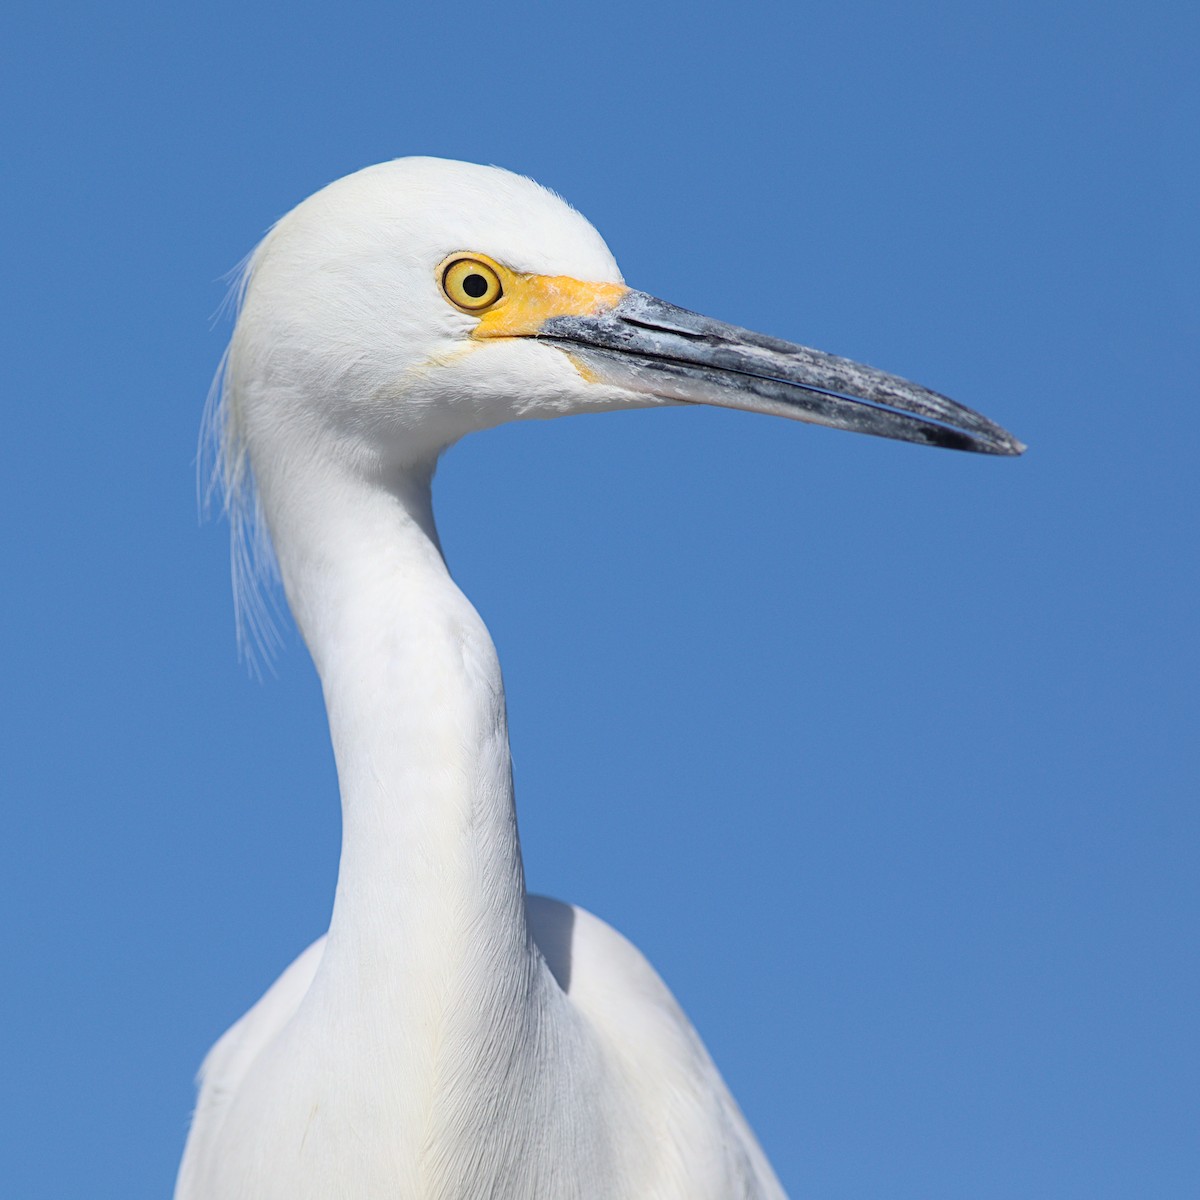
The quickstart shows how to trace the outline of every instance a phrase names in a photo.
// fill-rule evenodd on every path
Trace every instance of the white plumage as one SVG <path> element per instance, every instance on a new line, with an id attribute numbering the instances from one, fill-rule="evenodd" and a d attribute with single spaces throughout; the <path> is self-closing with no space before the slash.
<path id="1" fill-rule="evenodd" d="M 621 1198 L 728 1200 L 783 1196 L 780 1186 L 693 1029 L 651 967 L 622 936 L 579 908 L 526 895 L 516 828 L 501 672 L 486 627 L 446 571 L 433 522 L 430 489 L 438 454 L 460 436 L 507 420 L 690 400 L 746 407 L 938 444 L 1010 454 L 1017 444 L 977 414 L 886 375 L 704 320 L 627 289 L 603 240 L 582 217 L 537 184 L 494 168 L 414 158 L 372 167 L 326 188 L 283 218 L 254 254 L 226 369 L 223 412 L 227 477 L 236 491 L 253 476 L 289 603 L 322 679 L 342 797 L 344 840 L 329 934 L 306 951 L 208 1055 L 176 1200 L 603 1200 Z"/>

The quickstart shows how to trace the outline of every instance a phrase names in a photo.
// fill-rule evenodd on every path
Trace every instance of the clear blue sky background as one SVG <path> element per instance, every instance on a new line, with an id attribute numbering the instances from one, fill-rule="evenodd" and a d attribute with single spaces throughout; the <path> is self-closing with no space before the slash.
<path id="1" fill-rule="evenodd" d="M 455 447 L 438 476 L 439 515 L 452 567 L 492 628 L 507 674 L 523 839 L 533 886 L 586 905 L 635 939 L 678 992 L 795 1197 L 1189 1197 L 1199 1195 L 1197 673 L 1198 23 L 1194 4 L 981 3 L 165 5 L 113 4 L 8 5 L 1 20 L 3 373 L 0 503 L 3 561 L 0 1191 L 19 1200 L 128 1200 L 169 1194 L 203 1052 L 326 923 L 339 851 L 336 789 L 318 685 L 294 634 L 273 678 L 255 683 L 235 658 L 224 527 L 196 524 L 193 461 L 202 402 L 229 328 L 212 320 L 229 270 L 275 218 L 329 179 L 395 154 L 431 153 L 511 166 L 561 191 L 599 226 L 633 284 L 683 305 L 916 377 L 994 416 L 1033 447 L 1020 462 L 964 457 L 715 410 L 635 413 L 505 428 Z"/>

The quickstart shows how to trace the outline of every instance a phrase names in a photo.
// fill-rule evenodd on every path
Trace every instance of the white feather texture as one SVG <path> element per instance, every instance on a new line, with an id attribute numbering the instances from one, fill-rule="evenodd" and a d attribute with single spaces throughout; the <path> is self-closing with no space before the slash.
<path id="1" fill-rule="evenodd" d="M 439 453 L 461 435 L 509 420 L 659 402 L 649 396 L 587 379 L 558 348 L 526 338 L 472 341 L 476 321 L 438 293 L 437 265 L 456 251 L 482 252 L 518 272 L 616 284 L 621 276 L 601 237 L 576 211 L 535 183 L 497 169 L 410 158 L 373 167 L 327 187 L 280 221 L 251 258 L 215 426 L 219 429 L 236 544 L 256 503 L 274 546 L 286 595 L 322 679 L 341 793 L 345 834 L 329 934 L 304 953 L 209 1054 L 176 1192 L 177 1200 L 754 1200 L 783 1193 L 698 1037 L 655 972 L 631 945 L 595 917 L 563 903 L 526 896 L 516 825 L 501 670 L 485 625 L 448 575 L 437 540 L 429 489 Z"/>

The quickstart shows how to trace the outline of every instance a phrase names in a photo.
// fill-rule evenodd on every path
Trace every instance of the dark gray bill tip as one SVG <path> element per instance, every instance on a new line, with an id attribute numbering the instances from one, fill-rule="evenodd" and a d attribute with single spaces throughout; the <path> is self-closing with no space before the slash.
<path id="1" fill-rule="evenodd" d="M 922 386 L 853 361 L 760 334 L 708 318 L 632 290 L 612 310 L 593 316 L 554 317 L 543 325 L 537 336 L 568 348 L 604 381 L 678 402 L 710 404 L 778 415 L 857 432 L 943 448 L 1000 456 L 1017 456 L 1027 447 L 990 419 Z"/>

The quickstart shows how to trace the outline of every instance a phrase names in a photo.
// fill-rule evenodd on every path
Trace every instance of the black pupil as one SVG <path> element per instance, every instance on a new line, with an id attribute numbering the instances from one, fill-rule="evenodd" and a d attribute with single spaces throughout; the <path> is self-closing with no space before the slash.
<path id="1" fill-rule="evenodd" d="M 483 297 L 488 290 L 488 280 L 478 273 L 472 273 L 464 278 L 462 282 L 462 289 L 469 297 L 477 299 Z"/>

